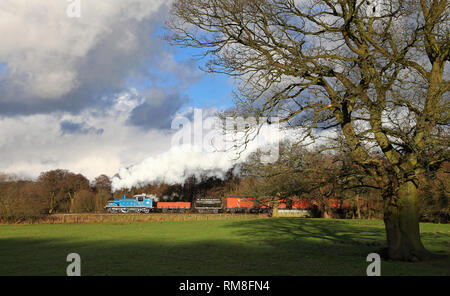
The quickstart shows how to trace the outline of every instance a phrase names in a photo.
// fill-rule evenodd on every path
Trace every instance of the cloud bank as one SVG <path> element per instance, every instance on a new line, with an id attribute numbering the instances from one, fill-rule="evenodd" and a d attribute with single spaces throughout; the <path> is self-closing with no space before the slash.
<path id="1" fill-rule="evenodd" d="M 38 176 L 40 172 L 58 168 L 64 168 L 83 174 L 92 179 L 101 174 L 112 176 L 117 173 L 121 167 L 137 163 L 151 155 L 165 151 L 170 147 L 171 134 L 165 130 L 145 129 L 129 124 L 129 118 L 135 107 L 141 105 L 141 98 L 136 91 L 122 92 L 110 100 L 114 102 L 107 108 L 102 110 L 86 110 L 75 115 L 67 112 L 62 112 L 47 114 L 26 115 L 0 118 L 1 135 L 0 140 L 0 153 L 3 157 L 0 163 L 0 171 L 33 178 Z"/>

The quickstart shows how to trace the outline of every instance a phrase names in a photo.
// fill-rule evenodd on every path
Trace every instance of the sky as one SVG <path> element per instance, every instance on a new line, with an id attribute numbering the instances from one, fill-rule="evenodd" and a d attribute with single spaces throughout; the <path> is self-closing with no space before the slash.
<path id="1" fill-rule="evenodd" d="M 170 1 L 158 0 L 98 0 L 94 1 L 80 0 L 80 17 L 69 17 L 67 11 L 72 2 L 64 0 L 1 0 L 0 5 L 0 115 L 0 172 L 17 174 L 22 177 L 34 178 L 44 171 L 60 168 L 83 174 L 91 180 L 102 173 L 113 177 L 122 168 L 131 166 L 170 150 L 171 139 L 175 131 L 171 127 L 172 120 L 177 116 L 184 115 L 189 116 L 196 107 L 210 113 L 232 106 L 233 81 L 226 76 L 206 74 L 198 69 L 202 61 L 196 61 L 191 58 L 197 51 L 190 49 L 174 48 L 160 37 L 165 33 L 164 23 L 168 16 Z"/>

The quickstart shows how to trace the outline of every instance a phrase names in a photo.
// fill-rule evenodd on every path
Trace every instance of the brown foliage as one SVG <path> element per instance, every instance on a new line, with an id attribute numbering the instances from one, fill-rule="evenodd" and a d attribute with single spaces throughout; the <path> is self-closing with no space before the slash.
<path id="1" fill-rule="evenodd" d="M 96 206 L 95 194 L 91 191 L 86 189 L 83 189 L 74 193 L 74 200 L 72 212 L 77 213 L 87 213 L 92 212 L 95 210 Z"/>
<path id="2" fill-rule="evenodd" d="M 8 181 L 4 182 L 0 182 L 0 220 L 13 222 L 31 218 L 37 218 L 47 211 L 46 197 L 42 195 L 40 190 L 41 188 L 40 184 L 30 181 Z"/>
<path id="3" fill-rule="evenodd" d="M 75 196 L 73 195 L 78 191 L 84 189 L 89 190 L 89 180 L 81 174 L 76 174 L 65 170 L 59 169 L 50 171 L 44 172 L 39 176 L 38 181 L 42 186 L 43 194 L 47 195 L 49 213 L 51 214 L 57 212 L 68 212 L 72 211 Z"/>

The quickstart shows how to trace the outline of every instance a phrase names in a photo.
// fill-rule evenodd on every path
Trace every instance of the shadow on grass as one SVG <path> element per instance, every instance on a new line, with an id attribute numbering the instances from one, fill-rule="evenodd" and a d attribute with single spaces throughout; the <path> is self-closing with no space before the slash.
<path id="1" fill-rule="evenodd" d="M 277 238 L 282 238 L 292 240 L 320 240 L 324 242 L 363 245 L 380 245 L 385 244 L 385 233 L 384 228 L 360 225 L 350 225 L 344 220 L 334 220 L 299 218 L 276 218 L 270 219 L 244 221 L 230 225 L 230 227 L 242 228 L 238 231 L 243 235 L 250 237 L 270 239 Z"/>
<path id="2" fill-rule="evenodd" d="M 246 221 L 232 221 L 215 225 L 201 224 L 205 228 L 216 227 L 218 232 L 226 232 L 229 239 L 222 235 L 208 236 L 201 239 L 185 239 L 144 236 L 137 234 L 132 237 L 119 235 L 114 239 L 96 238 L 88 237 L 96 233 L 86 233 L 88 240 L 72 239 L 69 232 L 66 236 L 51 239 L 25 238 L 10 238 L 0 239 L 0 275 L 65 275 L 67 265 L 66 256 L 70 253 L 79 253 L 82 261 L 82 275 L 365 275 L 367 265 L 366 256 L 380 244 L 384 244 L 384 228 L 359 225 L 350 225 L 342 221 L 286 218 L 281 219 L 261 219 Z M 396 262 L 383 262 L 382 275 L 450 275 L 448 268 L 450 261 L 446 260 L 416 263 Z M 189 225 L 180 223 L 176 227 L 186 227 L 186 235 L 192 232 Z M 118 231 L 120 225 L 111 225 L 111 230 Z M 450 236 L 442 234 L 437 238 L 447 240 Z M 148 227 L 156 227 L 148 223 Z"/>
<path id="3" fill-rule="evenodd" d="M 384 224 L 370 223 L 361 219 L 356 223 L 351 220 L 344 220 L 297 218 L 275 218 L 271 219 L 242 221 L 228 226 L 230 227 L 239 228 L 239 234 L 258 239 L 263 239 L 274 242 L 280 241 L 284 242 L 293 243 L 293 241 L 310 241 L 321 242 L 325 244 L 355 246 L 371 246 L 374 251 L 386 246 L 386 236 Z M 440 244 L 444 247 L 438 249 L 447 249 L 440 253 L 443 255 L 450 255 L 450 235 L 442 232 L 422 232 L 421 237 L 423 242 Z"/>
<path id="4" fill-rule="evenodd" d="M 82 275 L 315 275 L 346 274 L 362 274 L 364 265 L 363 260 L 360 268 L 344 264 L 339 273 L 325 267 L 326 260 L 309 251 L 299 252 L 296 247 L 285 242 L 274 245 L 268 245 L 262 242 L 252 244 L 219 240 L 183 243 L 160 243 L 152 241 L 123 243 L 119 242 L 102 241 L 86 243 L 74 243 L 60 240 L 14 239 L 0 240 L 1 249 L 0 262 L 0 275 L 64 275 L 67 266 L 66 257 L 69 253 L 80 253 L 82 264 Z M 320 253 L 320 245 L 313 243 L 303 243 L 302 247 L 309 250 L 315 249 Z"/>

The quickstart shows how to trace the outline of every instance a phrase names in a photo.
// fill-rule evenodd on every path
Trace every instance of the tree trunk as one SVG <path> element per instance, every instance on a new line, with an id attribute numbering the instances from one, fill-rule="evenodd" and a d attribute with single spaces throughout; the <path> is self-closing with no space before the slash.
<path id="1" fill-rule="evenodd" d="M 68 194 L 70 201 L 70 208 L 69 212 L 72 213 L 74 212 L 74 196 L 70 194 L 70 191 Z"/>
<path id="2" fill-rule="evenodd" d="M 330 201 L 327 199 L 322 202 L 323 207 L 321 208 L 323 209 L 322 212 L 322 218 L 327 219 L 331 218 L 330 212 L 331 210 L 330 211 L 331 206 L 329 205 Z"/>
<path id="3" fill-rule="evenodd" d="M 279 202 L 277 201 L 275 201 L 273 205 L 272 216 L 273 217 L 277 217 L 279 216 L 278 213 Z"/>
<path id="4" fill-rule="evenodd" d="M 359 196 L 357 195 L 355 199 L 356 201 L 356 211 L 357 219 L 361 219 L 361 215 L 360 204 Z"/>
<path id="5" fill-rule="evenodd" d="M 396 193 L 385 201 L 384 221 L 386 230 L 388 247 L 387 254 L 390 259 L 396 260 L 417 261 L 426 258 L 429 254 L 424 247 L 420 239 L 419 220 L 418 194 L 416 185 L 411 180 L 400 184 Z"/>
<path id="6" fill-rule="evenodd" d="M 55 202 L 55 198 L 53 193 L 50 194 L 49 205 L 49 214 L 52 214 L 54 212 Z"/>

